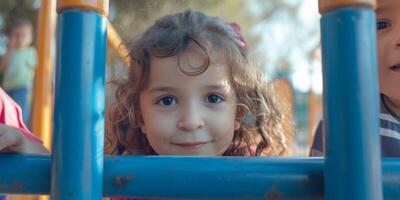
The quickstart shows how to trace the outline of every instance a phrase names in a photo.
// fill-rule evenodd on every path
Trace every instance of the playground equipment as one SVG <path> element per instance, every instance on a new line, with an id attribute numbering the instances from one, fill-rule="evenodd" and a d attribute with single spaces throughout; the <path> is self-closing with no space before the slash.
<path id="1" fill-rule="evenodd" d="M 38 65 L 35 75 L 36 73 L 35 83 L 32 115 L 32 129 L 34 133 L 41 135 L 36 135 L 43 140 L 45 146 L 50 149 L 51 145 L 51 136 L 52 128 L 51 123 L 53 110 L 52 101 L 53 97 L 52 92 L 52 77 L 53 73 L 52 60 L 52 55 L 53 43 L 51 39 L 54 35 L 55 23 L 55 0 L 43 0 L 39 9 L 37 43 L 38 61 Z"/>
<path id="2" fill-rule="evenodd" d="M 326 160 L 319 158 L 258 158 L 155 156 L 103 156 L 104 120 L 104 85 L 105 57 L 107 22 L 106 18 L 108 1 L 65 1 L 58 1 L 59 19 L 56 88 L 55 102 L 53 152 L 51 156 L 0 155 L 0 193 L 31 194 L 51 194 L 52 199 L 61 200 L 72 199 L 76 200 L 99 199 L 103 196 L 134 197 L 155 197 L 189 199 L 322 199 L 349 199 L 362 200 L 400 199 L 400 162 L 396 159 L 385 159 L 381 168 L 378 120 L 378 100 L 375 27 L 374 0 L 320 0 L 321 19 L 324 84 L 325 129 L 327 137 L 327 153 Z"/>
<path id="3" fill-rule="evenodd" d="M 324 129 L 327 137 L 325 168 L 325 190 L 327 199 L 348 199 L 350 195 L 354 199 L 382 199 L 380 146 L 379 141 L 379 97 L 377 77 L 376 41 L 375 14 L 371 8 L 375 5 L 375 1 L 367 1 L 348 1 L 352 7 L 336 8 L 341 5 L 334 1 L 320 1 L 320 10 L 323 15 L 321 21 L 323 68 L 324 94 L 324 118 L 326 122 Z M 369 4 L 369 8 L 364 6 Z"/>
<path id="4" fill-rule="evenodd" d="M 53 98 L 53 87 L 52 89 L 53 82 L 52 78 L 53 72 L 52 50 L 54 46 L 52 39 L 54 35 L 56 20 L 55 6 L 56 2 L 55 0 L 43 0 L 39 9 L 37 42 L 38 62 L 36 73 L 35 85 L 32 115 L 32 127 L 33 133 L 37 134 L 38 137 L 41 138 L 47 148 L 51 149 L 52 130 Z M 128 51 L 118 34 L 110 22 L 107 22 L 107 43 L 111 46 L 126 65 L 129 65 Z"/>

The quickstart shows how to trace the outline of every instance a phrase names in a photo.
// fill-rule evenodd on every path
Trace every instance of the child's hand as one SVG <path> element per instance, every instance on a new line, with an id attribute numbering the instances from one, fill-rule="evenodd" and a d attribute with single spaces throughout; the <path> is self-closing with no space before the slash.
<path id="1" fill-rule="evenodd" d="M 12 51 L 16 48 L 17 44 L 16 44 L 17 42 L 15 37 L 13 36 L 9 36 L 9 39 L 7 47 L 7 51 Z"/>
<path id="2" fill-rule="evenodd" d="M 4 125 L 0 125 L 0 152 L 24 152 L 23 147 L 24 137 L 22 133 L 18 130 L 13 128 L 8 127 Z"/>
<path id="3" fill-rule="evenodd" d="M 26 137 L 19 129 L 13 128 L 0 124 L 0 152 L 11 152 L 26 153 L 37 154 L 48 153 L 47 149 L 41 144 L 36 141 L 33 140 Z"/>

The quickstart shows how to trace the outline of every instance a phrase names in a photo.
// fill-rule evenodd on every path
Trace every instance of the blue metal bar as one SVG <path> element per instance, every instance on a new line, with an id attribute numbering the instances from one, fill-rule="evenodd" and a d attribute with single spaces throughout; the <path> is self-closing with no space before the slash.
<path id="1" fill-rule="evenodd" d="M 111 158 L 113 164 L 106 162 L 106 171 L 104 179 L 105 187 L 106 191 L 112 192 L 112 196 L 125 197 L 165 198 L 190 199 L 250 199 L 254 200 L 259 199 L 298 199 L 301 197 L 305 199 L 321 199 L 323 194 L 322 191 L 323 186 L 322 175 L 322 163 L 316 160 L 300 159 L 245 158 L 232 157 L 228 158 L 209 157 L 209 158 L 184 157 L 180 156 L 174 157 L 130 157 L 126 156 Z"/>
<path id="2" fill-rule="evenodd" d="M 105 157 L 104 170 L 104 196 L 139 197 L 157 197 L 193 199 L 214 199 L 218 198 L 233 199 L 264 199 L 268 197 L 278 197 L 282 199 L 322 199 L 324 195 L 324 182 L 323 178 L 324 160 L 320 158 L 298 158 L 294 159 L 274 158 L 206 157 L 174 157 L 130 156 L 118 157 Z M 0 155 L 0 193 L 25 194 L 48 194 L 50 190 L 50 156 L 27 156 L 15 155 Z M 400 158 L 390 159 L 383 159 L 383 179 L 385 200 L 400 199 Z"/>
<path id="3" fill-rule="evenodd" d="M 284 159 L 262 158 L 218 157 L 186 157 L 178 156 L 174 157 L 150 156 L 124 156 L 118 157 L 105 157 L 104 182 L 104 196 L 125 197 L 157 197 L 189 199 L 264 199 L 268 198 L 291 199 L 321 199 L 323 195 L 323 183 L 322 172 L 323 161 L 319 159 Z M 30 194 L 34 188 L 38 192 L 48 192 L 48 182 L 49 178 L 48 168 L 43 167 L 38 170 L 29 167 L 14 169 L 13 165 L 18 163 L 19 166 L 35 166 L 33 160 L 19 155 L 0 155 L 0 163 L 5 160 L 6 165 L 0 167 L 0 192 L 11 193 L 23 193 L 28 190 Z M 40 172 L 42 177 L 36 184 L 29 178 L 31 172 L 37 177 Z M 16 189 L 11 186 L 16 183 L 24 186 Z M 45 157 L 35 157 L 40 161 Z M 51 159 L 47 157 L 47 164 Z M 23 172 L 24 176 L 18 175 Z"/>
<path id="4" fill-rule="evenodd" d="M 105 67 L 106 31 L 107 23 L 106 18 L 95 12 L 89 11 L 85 12 L 71 9 L 63 11 L 59 16 L 57 64 L 55 92 L 54 134 L 52 161 L 52 180 L 51 191 L 52 199 L 62 200 L 69 199 L 79 200 L 96 199 L 101 199 L 102 193 L 103 159 L 104 121 L 105 93 L 104 87 L 105 81 Z"/>
<path id="5" fill-rule="evenodd" d="M 30 194 L 49 194 L 50 188 L 50 156 L 28 156 L 16 154 L 0 154 L 0 193 Z"/>
<path id="6" fill-rule="evenodd" d="M 373 10 L 366 7 L 348 7 L 339 9 L 323 14 L 321 21 L 322 43 L 324 94 L 324 127 L 327 138 L 326 143 L 325 187 L 327 199 L 378 200 L 382 198 L 379 122 L 379 96 L 377 76 L 376 43 L 376 35 L 375 14 Z"/>

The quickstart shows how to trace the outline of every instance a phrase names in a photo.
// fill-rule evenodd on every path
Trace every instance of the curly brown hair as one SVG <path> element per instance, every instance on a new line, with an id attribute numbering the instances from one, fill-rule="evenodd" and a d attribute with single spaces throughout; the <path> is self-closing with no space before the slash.
<path id="1" fill-rule="evenodd" d="M 106 153 L 117 154 L 155 155 L 156 153 L 150 145 L 140 128 L 142 121 L 139 105 L 139 99 L 141 92 L 148 82 L 150 70 L 150 57 L 162 57 L 179 56 L 187 47 L 189 43 L 195 44 L 203 51 L 206 56 L 205 62 L 194 71 L 186 71 L 180 67 L 178 58 L 178 68 L 188 76 L 195 76 L 207 70 L 209 63 L 209 53 L 212 48 L 223 50 L 231 75 L 231 83 L 236 92 L 238 105 L 238 112 L 243 119 L 239 129 L 235 131 L 232 143 L 223 155 L 238 156 L 251 154 L 256 156 L 263 155 L 276 156 L 283 155 L 287 150 L 287 146 L 292 137 L 292 133 L 284 133 L 282 125 L 284 117 L 271 94 L 271 89 L 268 85 L 259 67 L 249 63 L 247 49 L 238 43 L 238 36 L 234 29 L 225 21 L 217 17 L 212 17 L 200 12 L 187 10 L 182 12 L 165 16 L 160 19 L 132 43 L 130 53 L 131 62 L 127 79 L 120 83 L 116 92 L 116 102 L 108 109 L 107 118 Z"/>

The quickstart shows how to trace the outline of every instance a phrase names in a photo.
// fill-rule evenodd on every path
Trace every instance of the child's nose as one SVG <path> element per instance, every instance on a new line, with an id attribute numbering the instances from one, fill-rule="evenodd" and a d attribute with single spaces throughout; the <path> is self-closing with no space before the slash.
<path id="1" fill-rule="evenodd" d="M 183 131 L 188 132 L 203 128 L 204 126 L 204 121 L 202 115 L 201 110 L 198 106 L 194 105 L 189 105 L 181 109 L 181 113 L 180 118 L 177 125 L 179 129 Z"/>

